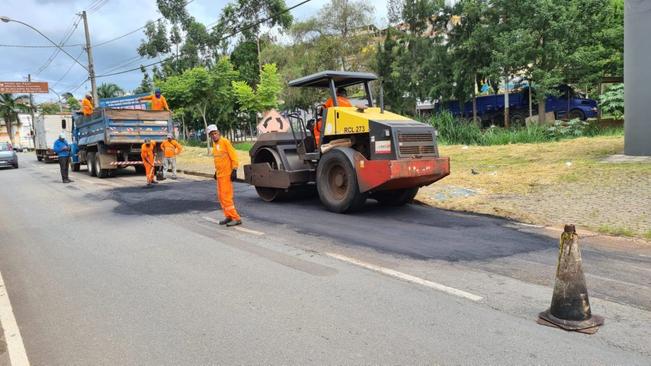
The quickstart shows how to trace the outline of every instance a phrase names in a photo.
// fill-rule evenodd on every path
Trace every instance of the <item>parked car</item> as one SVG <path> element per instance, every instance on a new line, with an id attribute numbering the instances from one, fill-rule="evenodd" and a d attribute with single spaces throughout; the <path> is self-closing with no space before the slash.
<path id="1" fill-rule="evenodd" d="M 10 167 L 17 168 L 19 167 L 18 163 L 18 159 L 17 155 L 12 146 L 10 142 L 0 142 L 0 167 Z"/>

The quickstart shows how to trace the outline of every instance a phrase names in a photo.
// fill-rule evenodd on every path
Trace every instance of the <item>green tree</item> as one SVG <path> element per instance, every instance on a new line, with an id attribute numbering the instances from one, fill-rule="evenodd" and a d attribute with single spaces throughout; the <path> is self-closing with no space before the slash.
<path id="1" fill-rule="evenodd" d="M 143 68 L 141 68 L 141 72 L 143 73 L 143 78 L 141 81 L 140 85 L 135 89 L 133 90 L 134 94 L 151 93 L 153 89 L 153 83 L 147 71 Z"/>
<path id="2" fill-rule="evenodd" d="M 74 96 L 70 95 L 69 95 L 66 100 L 66 102 L 70 111 L 77 111 L 81 109 L 81 107 L 80 103 Z"/>
<path id="3" fill-rule="evenodd" d="M 254 112 L 258 113 L 279 107 L 279 102 L 278 98 L 282 90 L 282 81 L 275 64 L 265 64 L 261 73 L 260 82 L 256 87 L 255 91 L 244 81 L 232 81 L 233 90 L 242 111 L 249 112 Z"/>
<path id="4" fill-rule="evenodd" d="M 61 112 L 62 106 L 58 103 L 54 103 L 46 102 L 39 105 L 38 104 L 38 108 L 42 114 L 48 115 L 49 114 L 55 114 L 59 112 Z"/>
<path id="5" fill-rule="evenodd" d="M 372 24 L 373 6 L 364 1 L 336 0 L 331 0 L 319 11 L 316 16 L 297 24 L 293 30 L 294 36 L 303 43 L 309 42 L 320 48 L 325 53 L 318 58 L 329 64 L 334 63 L 334 69 L 347 70 L 357 70 L 368 68 L 374 56 L 374 45 L 372 40 L 375 36 L 376 30 Z"/>
<path id="6" fill-rule="evenodd" d="M 241 39 L 239 43 L 234 48 L 230 56 L 231 61 L 240 74 L 240 77 L 252 86 L 258 83 L 260 75 L 257 45 L 256 41 L 248 41 L 245 39 Z"/>
<path id="7" fill-rule="evenodd" d="M 121 96 L 125 94 L 123 89 L 116 84 L 112 83 L 103 83 L 97 88 L 98 98 L 112 98 Z"/>
<path id="8" fill-rule="evenodd" d="M 26 96 L 19 96 L 15 97 L 11 94 L 0 94 L 0 115 L 3 118 L 11 143 L 14 144 L 14 130 L 13 126 L 19 124 L 18 113 L 21 112 L 25 112 L 30 111 L 28 107 L 20 102 Z"/>
<path id="9" fill-rule="evenodd" d="M 489 25 L 496 37 L 496 46 L 493 52 L 493 71 L 500 70 L 506 79 L 516 74 L 523 74 L 535 84 L 537 98 L 539 121 L 545 122 L 545 101 L 546 95 L 555 93 L 556 87 L 559 83 L 593 80 L 604 71 L 591 60 L 598 53 L 599 43 L 603 41 L 600 37 L 592 36 L 601 33 L 609 22 L 602 9 L 609 9 L 610 0 L 563 1 L 559 0 L 533 0 L 529 1 L 493 0 L 492 5 L 497 17 Z"/>
<path id="10" fill-rule="evenodd" d="M 208 124 L 208 114 L 211 113 L 216 119 L 215 123 L 222 129 L 231 127 L 233 123 L 226 118 L 233 111 L 234 97 L 231 83 L 239 77 L 227 57 L 221 57 L 211 70 L 204 67 L 197 67 L 184 71 L 180 76 L 172 76 L 159 82 L 160 89 L 167 97 L 172 108 L 191 108 L 200 115 L 205 130 Z M 207 148 L 210 153 L 210 141 L 207 137 Z"/>
<path id="11" fill-rule="evenodd" d="M 462 0 L 451 11 L 449 23 L 452 29 L 449 33 L 449 40 L 447 44 L 447 59 L 453 70 L 451 74 L 454 80 L 453 97 L 463 104 L 471 97 L 473 104 L 473 121 L 478 121 L 476 99 L 477 83 L 482 80 L 496 75 L 490 75 L 491 69 L 491 60 L 492 52 L 495 47 L 494 37 L 490 27 L 486 27 L 486 23 L 495 19 L 491 16 L 492 10 L 487 2 L 482 0 Z"/>

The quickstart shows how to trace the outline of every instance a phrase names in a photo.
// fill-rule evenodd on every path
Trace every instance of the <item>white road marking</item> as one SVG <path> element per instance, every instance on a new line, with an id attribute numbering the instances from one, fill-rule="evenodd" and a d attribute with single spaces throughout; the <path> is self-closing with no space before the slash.
<path id="1" fill-rule="evenodd" d="M 461 290 L 450 287 L 401 272 L 360 261 L 356 259 L 334 253 L 325 253 L 326 255 L 339 260 L 377 272 L 396 278 L 416 284 L 424 286 L 443 292 L 477 302 L 482 300 L 483 297 Z"/>
<path id="2" fill-rule="evenodd" d="M 258 231 L 238 226 L 234 227 L 234 229 L 239 231 L 242 232 L 259 236 L 262 236 L 266 234 L 263 232 Z M 219 224 L 219 220 L 209 217 L 204 216 L 203 219 L 210 222 Z"/>
<path id="3" fill-rule="evenodd" d="M 207 217 L 203 216 L 205 217 L 201 217 L 205 220 L 211 222 L 216 223 L 218 224 L 219 222 L 220 221 L 213 218 Z"/>
<path id="4" fill-rule="evenodd" d="M 250 229 L 245 228 L 240 226 L 235 226 L 234 229 L 242 232 L 251 234 L 259 236 L 263 236 L 265 234 L 262 232 Z"/>
<path id="5" fill-rule="evenodd" d="M 526 227 L 539 228 L 544 228 L 544 226 L 540 225 L 531 224 L 523 223 L 516 223 L 517 225 Z"/>
<path id="6" fill-rule="evenodd" d="M 4 331 L 4 335 L 11 366 L 30 366 L 24 345 L 11 305 L 1 273 L 0 274 L 0 322 Z"/>

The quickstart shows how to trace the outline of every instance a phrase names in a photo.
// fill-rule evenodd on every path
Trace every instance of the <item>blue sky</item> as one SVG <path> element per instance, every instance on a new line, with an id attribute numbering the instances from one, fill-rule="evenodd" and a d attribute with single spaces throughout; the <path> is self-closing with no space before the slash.
<path id="1" fill-rule="evenodd" d="M 0 15 L 16 19 L 30 24 L 55 41 L 61 41 L 66 31 L 71 29 L 75 15 L 98 1 L 105 4 L 97 10 L 90 10 L 88 15 L 92 42 L 97 44 L 124 34 L 145 24 L 147 20 L 157 19 L 160 15 L 157 10 L 155 0 L 56 0 L 0 0 Z M 86 71 L 65 54 L 60 53 L 47 65 L 48 60 L 56 49 L 50 48 L 14 48 L 0 46 L 0 81 L 13 81 L 26 80 L 27 74 L 32 74 L 33 81 L 47 81 L 59 94 L 78 87 L 86 77 Z M 136 67 L 153 60 L 138 61 L 136 49 L 144 34 L 140 31 L 122 39 L 93 48 L 96 74 Z M 0 22 L 0 45 L 49 45 L 47 41 L 35 32 L 24 26 L 13 22 L 5 23 Z M 196 19 L 205 24 L 210 24 L 218 18 L 221 10 L 228 1 L 220 0 L 195 0 L 186 7 Z M 143 75 L 137 71 L 131 73 L 98 80 L 98 85 L 102 82 L 114 82 L 128 90 L 136 88 Z M 298 19 L 304 19 L 315 14 L 328 0 L 313 0 L 291 12 Z M 83 23 L 80 22 L 67 43 L 74 46 L 65 48 L 72 56 L 77 57 L 82 53 L 82 47 L 76 45 L 84 42 Z M 374 2 L 376 23 L 386 23 L 386 5 L 384 1 Z M 35 95 L 37 102 L 56 99 L 55 93 Z M 80 96 L 90 90 L 90 82 L 86 83 L 78 88 L 74 95 Z M 289 7 L 297 3 L 301 0 L 285 0 Z M 79 60 L 83 64 L 88 63 L 84 52 Z"/>

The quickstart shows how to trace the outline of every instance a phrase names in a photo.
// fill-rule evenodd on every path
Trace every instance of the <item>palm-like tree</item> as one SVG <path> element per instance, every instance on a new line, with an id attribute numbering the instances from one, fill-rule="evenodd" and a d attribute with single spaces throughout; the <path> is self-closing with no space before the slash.
<path id="1" fill-rule="evenodd" d="M 13 123 L 19 124 L 18 113 L 21 112 L 28 112 L 30 107 L 20 102 L 24 100 L 25 96 L 21 96 L 15 97 L 11 94 L 0 94 L 0 115 L 4 120 L 9 137 L 12 144 L 14 144 Z"/>
<path id="2" fill-rule="evenodd" d="M 117 85 L 113 83 L 103 83 L 98 87 L 97 92 L 99 98 L 111 98 L 121 96 L 125 94 L 124 90 Z"/>

